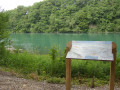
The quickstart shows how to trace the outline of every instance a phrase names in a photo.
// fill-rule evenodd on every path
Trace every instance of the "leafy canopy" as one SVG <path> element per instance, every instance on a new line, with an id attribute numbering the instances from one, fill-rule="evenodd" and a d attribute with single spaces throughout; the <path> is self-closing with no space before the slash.
<path id="1" fill-rule="evenodd" d="M 18 6 L 16 9 L 5 12 L 8 13 L 10 15 L 9 26 L 7 27 L 10 31 L 15 32 L 23 32 L 28 33 L 35 32 L 39 33 L 48 32 L 63 32 L 61 33 L 68 32 L 83 33 L 83 32 L 87 33 L 92 32 L 120 32 L 120 24 L 119 26 L 120 20 L 120 9 L 119 4 L 120 6 L 120 0 L 44 0 L 44 1 L 36 3 L 32 6 L 26 7 L 22 6 Z"/>

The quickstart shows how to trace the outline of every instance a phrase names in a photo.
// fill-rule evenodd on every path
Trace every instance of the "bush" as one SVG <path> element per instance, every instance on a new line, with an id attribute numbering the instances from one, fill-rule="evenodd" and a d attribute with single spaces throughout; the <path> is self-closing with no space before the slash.
<path id="1" fill-rule="evenodd" d="M 6 30 L 5 31 L 6 27 L 6 26 L 8 19 L 8 14 L 7 16 L 4 12 L 0 12 L 0 60 L 1 58 L 1 61 L 4 56 L 5 52 L 5 48 L 4 47 L 7 40 L 7 35 L 8 37 Z M 1 10 L 0 9 L 0 11 L 1 11 Z"/>
<path id="2" fill-rule="evenodd" d="M 62 52 L 55 46 L 51 48 L 50 51 L 49 56 L 50 54 L 51 60 L 51 65 L 50 63 L 51 67 L 51 76 L 61 77 L 65 77 L 65 72 L 66 68 L 65 63 L 66 58 L 65 60 L 66 52 Z"/>

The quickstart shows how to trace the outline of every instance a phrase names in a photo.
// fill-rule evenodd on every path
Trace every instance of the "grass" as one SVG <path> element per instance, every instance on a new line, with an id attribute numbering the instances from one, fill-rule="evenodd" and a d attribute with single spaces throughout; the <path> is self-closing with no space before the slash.
<path id="1" fill-rule="evenodd" d="M 72 84 L 75 85 L 86 85 L 92 87 L 93 78 L 80 77 L 78 78 L 72 78 Z M 108 80 L 102 79 L 94 78 L 94 86 L 97 87 L 95 86 L 100 86 L 108 84 L 110 82 Z"/>
<path id="2" fill-rule="evenodd" d="M 48 83 L 59 84 L 65 84 L 65 78 L 62 78 L 52 77 L 46 80 Z"/>
<path id="3" fill-rule="evenodd" d="M 0 60 L 0 66 L 3 68 L 9 68 L 4 70 L 14 73 L 19 73 L 21 77 L 24 77 L 40 81 L 45 80 L 50 83 L 65 83 L 66 66 L 65 53 L 53 50 L 51 50 L 50 54 L 46 55 L 35 54 L 31 53 L 23 52 L 25 53 L 17 53 L 19 52 L 12 53 L 8 52 L 6 53 L 4 58 Z M 71 72 L 72 78 L 72 83 L 75 84 L 81 85 L 82 84 L 86 84 L 90 86 L 91 86 L 91 84 L 93 76 L 95 77 L 95 82 L 94 82 L 96 86 L 98 86 L 103 85 L 108 83 L 109 78 L 110 66 L 110 62 L 96 61 L 90 61 L 84 60 L 86 61 L 80 60 L 72 60 L 72 68 Z M 116 79 L 120 80 L 120 57 L 118 54 L 116 65 Z M 56 48 L 51 48 L 54 49 Z"/>

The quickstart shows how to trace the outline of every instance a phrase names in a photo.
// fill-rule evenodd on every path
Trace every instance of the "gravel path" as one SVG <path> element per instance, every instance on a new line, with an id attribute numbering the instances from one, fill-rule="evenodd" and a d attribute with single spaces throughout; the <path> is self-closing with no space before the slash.
<path id="1" fill-rule="evenodd" d="M 9 73 L 5 72 L 1 72 L 0 70 L 0 90 L 65 90 L 65 85 L 63 84 L 51 84 L 44 81 L 45 82 L 41 82 L 32 80 L 28 80 L 23 78 L 19 78 L 15 76 L 13 76 Z M 102 87 L 98 87 L 92 88 L 85 86 L 72 85 L 72 86 L 71 90 L 109 90 L 108 87 L 108 85 L 106 85 Z M 115 90 L 120 90 L 120 88 L 116 87 L 115 86 Z"/>

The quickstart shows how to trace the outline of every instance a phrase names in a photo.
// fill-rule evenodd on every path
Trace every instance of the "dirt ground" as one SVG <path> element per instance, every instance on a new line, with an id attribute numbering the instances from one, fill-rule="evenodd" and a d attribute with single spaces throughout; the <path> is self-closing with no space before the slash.
<path id="1" fill-rule="evenodd" d="M 10 73 L 6 72 L 0 71 L 0 90 L 65 90 L 65 84 L 52 84 L 48 83 L 45 81 L 41 82 L 32 80 L 25 79 L 23 78 L 19 78 L 15 76 L 12 76 Z M 86 86 L 74 85 L 72 85 L 71 90 L 109 90 L 108 85 L 107 85 L 100 87 L 91 88 Z M 120 87 L 115 86 L 115 90 L 120 90 Z"/>

